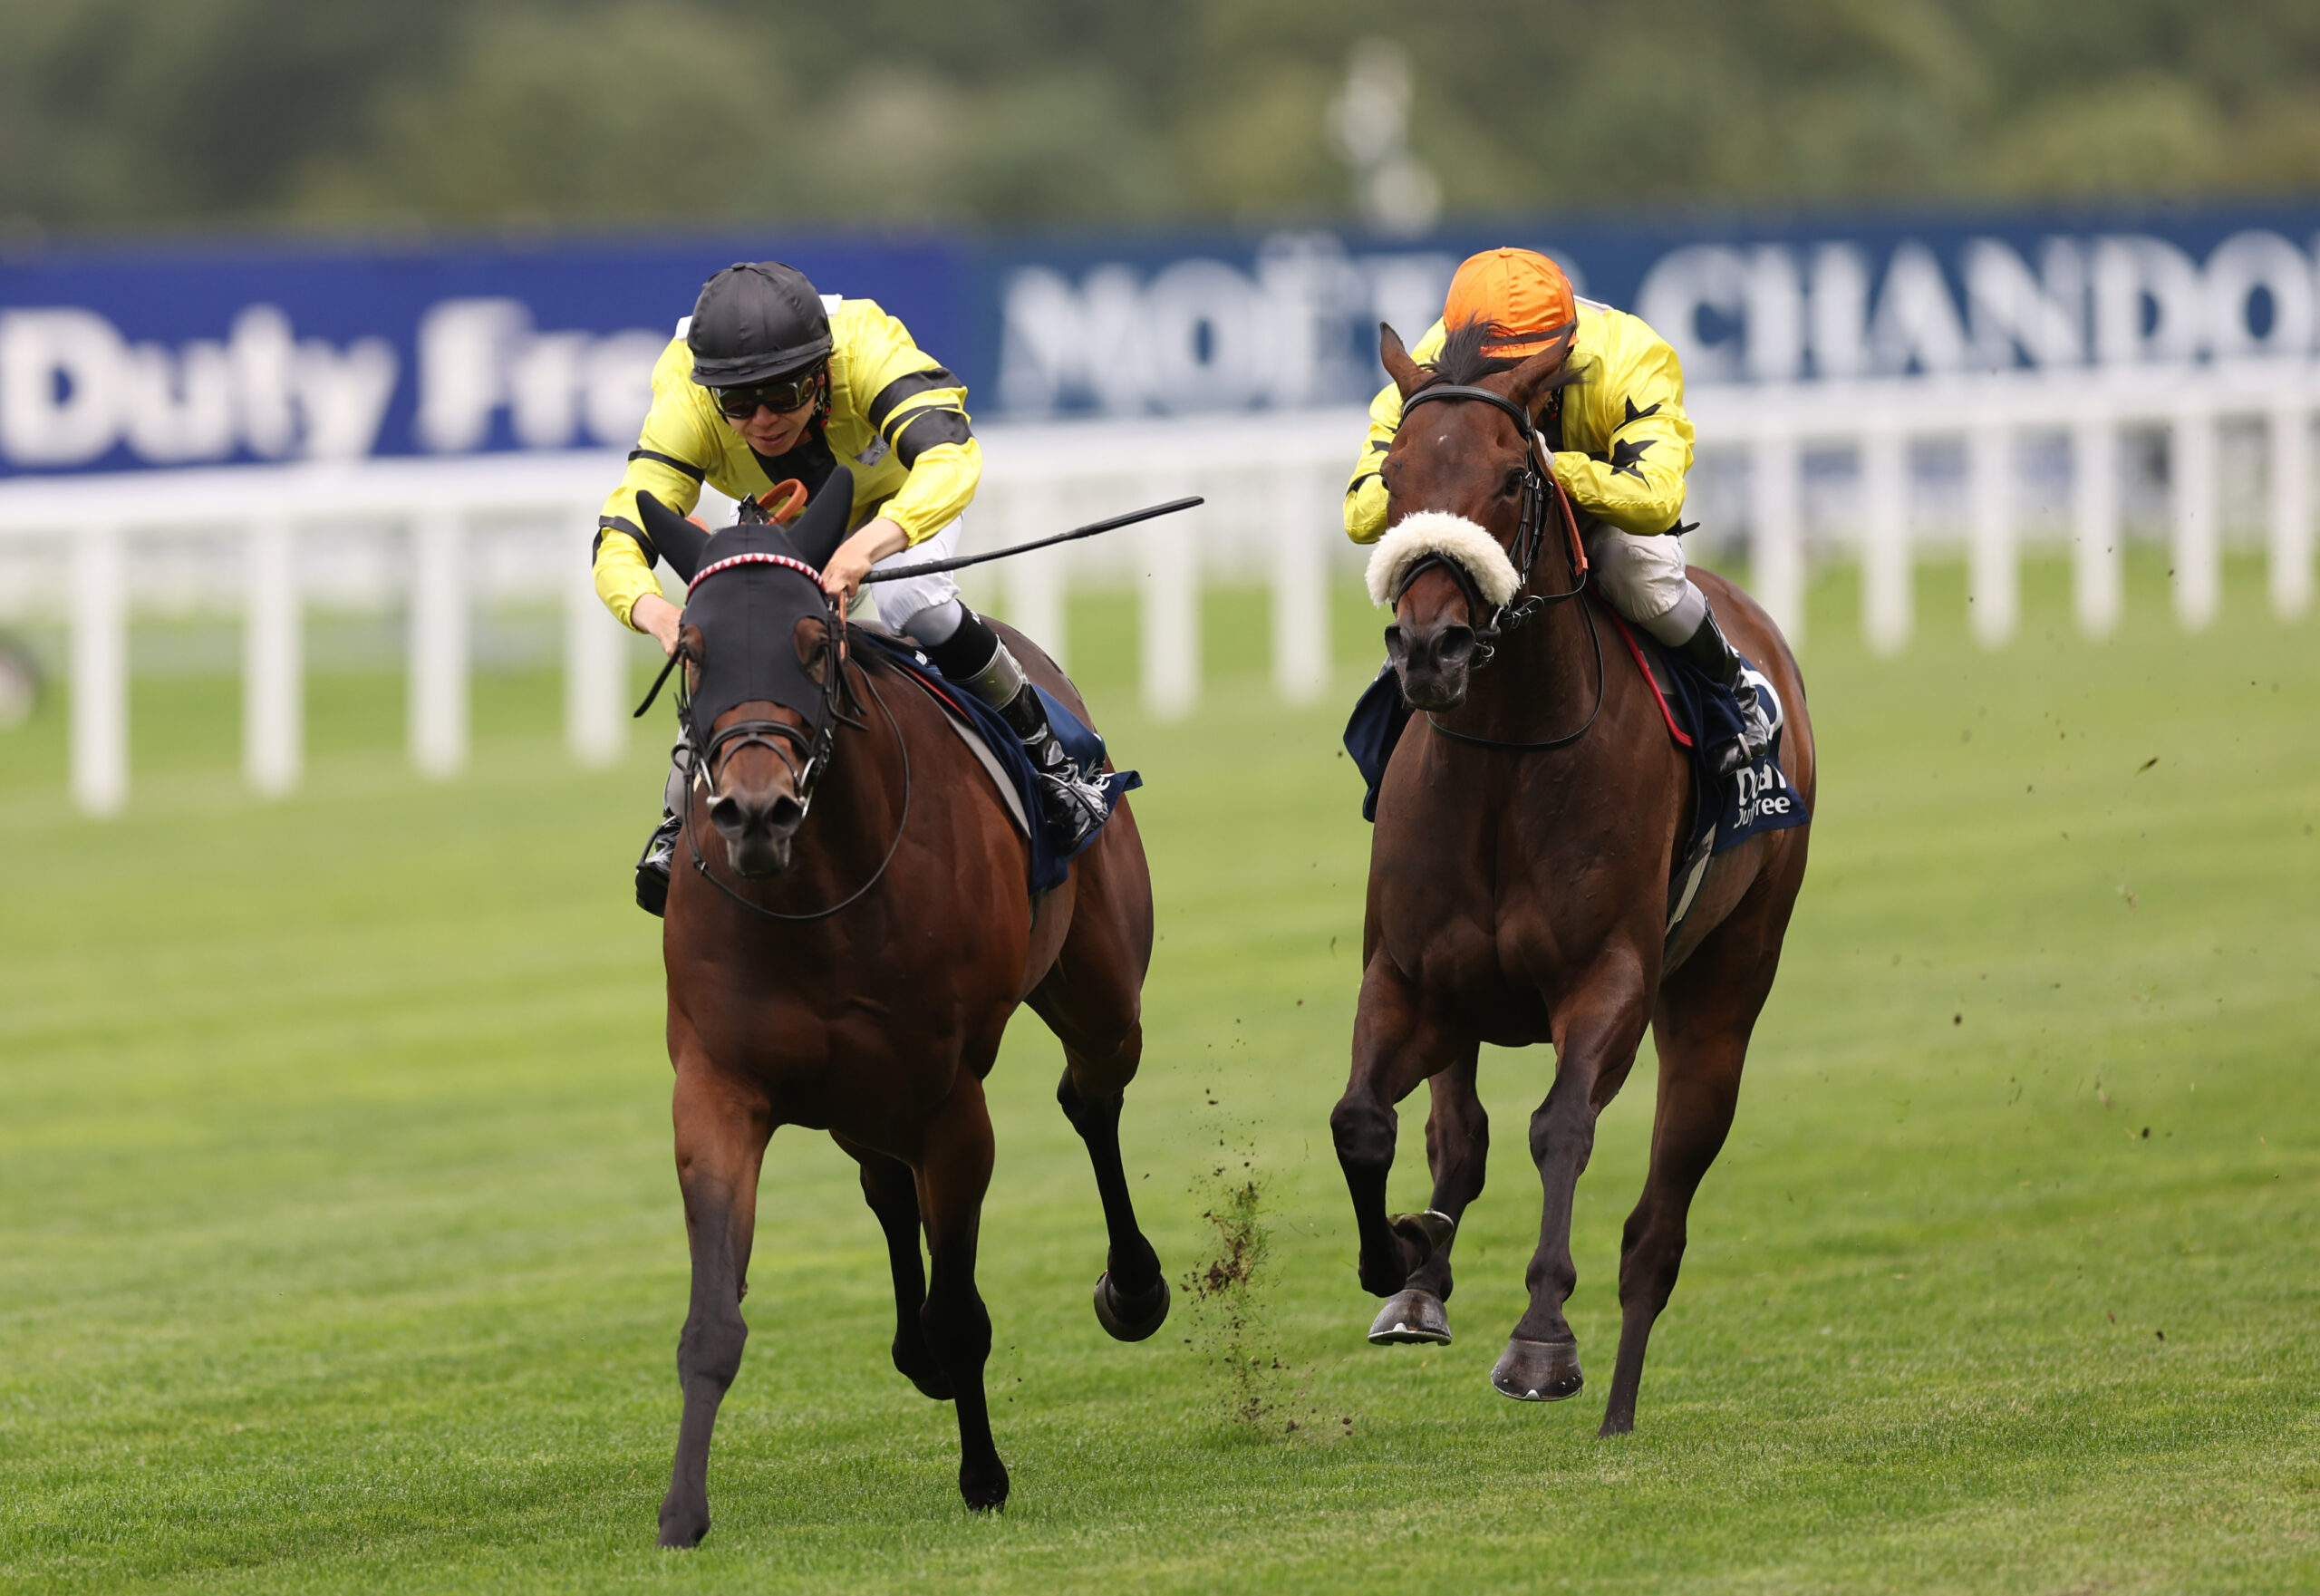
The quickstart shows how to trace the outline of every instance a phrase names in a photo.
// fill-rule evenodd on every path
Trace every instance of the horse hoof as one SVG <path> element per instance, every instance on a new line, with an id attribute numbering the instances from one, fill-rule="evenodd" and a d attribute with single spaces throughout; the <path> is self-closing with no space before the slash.
<path id="1" fill-rule="evenodd" d="M 962 1465 L 959 1480 L 962 1500 L 970 1512 L 982 1513 L 1002 1511 L 1010 1492 L 1010 1478 L 1003 1465 L 995 1458 L 986 1469 Z"/>
<path id="2" fill-rule="evenodd" d="M 1418 1288 L 1406 1288 L 1390 1299 L 1378 1316 L 1367 1335 L 1371 1344 L 1383 1345 L 1413 1343 L 1448 1344 L 1453 1339 L 1444 1303 L 1435 1294 Z"/>
<path id="3" fill-rule="evenodd" d="M 705 1536 L 710 1524 L 705 1509 L 681 1507 L 672 1504 L 664 1504 L 660 1515 L 659 1547 L 662 1549 L 691 1549 L 697 1546 Z"/>
<path id="4" fill-rule="evenodd" d="M 1552 1401 L 1564 1399 L 1577 1393 L 1583 1384 L 1576 1340 L 1549 1343 L 1517 1339 L 1512 1339 L 1490 1376 L 1494 1388 L 1503 1396 L 1521 1401 Z"/>
<path id="5" fill-rule="evenodd" d="M 1113 1286 L 1107 1271 L 1100 1275 L 1094 1291 L 1094 1309 L 1101 1325 L 1114 1339 L 1125 1342 L 1141 1341 L 1154 1334 L 1166 1320 L 1172 1299 L 1165 1276 L 1156 1278 L 1153 1286 L 1141 1295 L 1131 1297 Z"/>

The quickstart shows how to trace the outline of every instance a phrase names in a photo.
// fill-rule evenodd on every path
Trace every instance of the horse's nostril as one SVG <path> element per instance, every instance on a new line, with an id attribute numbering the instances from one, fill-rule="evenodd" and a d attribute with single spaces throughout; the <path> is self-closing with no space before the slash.
<path id="1" fill-rule="evenodd" d="M 768 808 L 768 817 L 772 830 L 776 836 L 785 835 L 794 830 L 801 823 L 805 814 L 804 806 L 793 796 L 786 793 L 778 796 Z"/>
<path id="2" fill-rule="evenodd" d="M 730 795 L 720 795 L 712 801 L 709 809 L 709 817 L 712 825 L 720 834 L 729 838 L 737 837 L 744 830 L 745 821 L 740 804 Z"/>

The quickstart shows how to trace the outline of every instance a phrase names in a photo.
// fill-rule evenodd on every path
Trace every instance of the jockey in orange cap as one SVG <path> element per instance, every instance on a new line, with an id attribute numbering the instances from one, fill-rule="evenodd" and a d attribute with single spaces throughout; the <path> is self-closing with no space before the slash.
<path id="1" fill-rule="evenodd" d="M 1576 324 L 1567 364 L 1578 382 L 1552 391 L 1537 421 L 1552 449 L 1552 472 L 1587 524 L 1582 533 L 1594 582 L 1618 612 L 1731 688 L 1746 728 L 1740 738 L 1712 754 L 1726 773 L 1763 757 L 1779 726 L 1778 698 L 1724 639 L 1700 588 L 1689 579 L 1678 537 L 1695 431 L 1683 409 L 1683 379 L 1678 357 L 1669 344 L 1638 317 L 1575 295 L 1555 263 L 1532 251 L 1502 248 L 1473 256 L 1459 267 L 1449 288 L 1444 315 L 1409 352 L 1423 365 L 1441 354 L 1448 327 L 1484 323 L 1503 334 L 1483 348 L 1510 369 Z M 1389 382 L 1371 404 L 1369 438 L 1355 469 L 1345 500 L 1345 529 L 1356 543 L 1372 543 L 1386 531 L 1387 495 L 1378 470 L 1403 416 L 1400 391 Z"/>

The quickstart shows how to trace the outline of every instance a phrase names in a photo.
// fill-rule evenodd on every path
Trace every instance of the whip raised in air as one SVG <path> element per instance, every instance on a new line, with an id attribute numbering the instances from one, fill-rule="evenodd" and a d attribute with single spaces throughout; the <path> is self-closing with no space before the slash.
<path id="1" fill-rule="evenodd" d="M 1202 496 L 1191 496 L 1116 516 L 1050 537 L 978 555 L 956 557 L 886 570 L 873 569 L 862 579 L 866 583 L 899 580 L 931 574 L 951 571 L 1096 535 L 1199 506 L 1205 501 Z"/>

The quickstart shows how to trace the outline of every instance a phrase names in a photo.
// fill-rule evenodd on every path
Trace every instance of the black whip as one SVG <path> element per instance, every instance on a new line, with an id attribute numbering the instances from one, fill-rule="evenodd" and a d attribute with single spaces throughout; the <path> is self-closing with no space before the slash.
<path id="1" fill-rule="evenodd" d="M 954 570 L 1096 535 L 1199 506 L 1205 501 L 1202 496 L 1191 496 L 1110 517 L 1050 537 L 972 556 L 962 556 L 886 570 L 873 569 L 863 578 L 865 583 L 890 581 Z"/>

